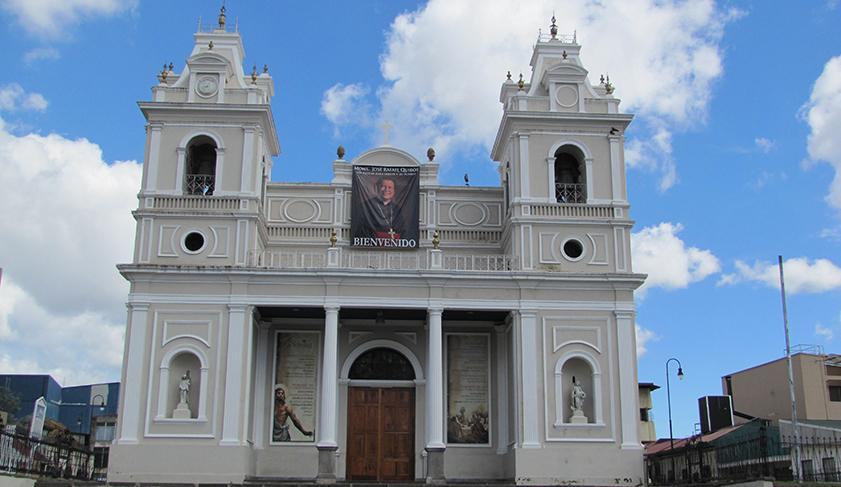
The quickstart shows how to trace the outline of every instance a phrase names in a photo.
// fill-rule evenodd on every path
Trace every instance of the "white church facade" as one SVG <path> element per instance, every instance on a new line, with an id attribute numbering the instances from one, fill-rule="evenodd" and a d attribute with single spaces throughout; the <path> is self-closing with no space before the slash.
<path id="1" fill-rule="evenodd" d="M 639 441 L 633 293 L 645 277 L 632 271 L 623 135 L 633 116 L 620 113 L 609 83 L 591 84 L 580 60 L 578 40 L 553 33 L 536 41 L 528 79 L 503 81 L 499 98 L 504 110 L 491 156 L 499 164 L 500 184 L 492 187 L 442 186 L 433 150 L 421 158 L 395 147 L 379 146 L 346 160 L 340 147 L 330 183 L 286 183 L 270 181 L 273 159 L 280 151 L 271 108 L 274 81 L 266 71 L 243 69 L 244 52 L 240 34 L 226 30 L 222 15 L 217 30 L 196 33 L 192 52 L 180 74 L 165 66 L 150 100 L 139 104 L 147 122 L 143 179 L 136 212 L 137 229 L 133 263 L 118 266 L 130 287 L 118 427 L 107 476 L 115 484 L 235 483 L 279 481 L 507 481 L 523 484 L 639 485 L 643 480 L 642 448 Z"/>

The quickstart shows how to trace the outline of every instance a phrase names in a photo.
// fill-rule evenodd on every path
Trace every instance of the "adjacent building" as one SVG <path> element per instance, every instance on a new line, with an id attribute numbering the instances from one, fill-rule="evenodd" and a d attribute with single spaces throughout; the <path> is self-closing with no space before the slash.
<path id="1" fill-rule="evenodd" d="M 109 481 L 139 483 L 240 483 L 250 479 L 297 479 L 379 481 L 509 480 L 521 484 L 639 485 L 643 479 L 634 326 L 634 291 L 645 277 L 632 271 L 623 136 L 633 116 L 621 113 L 609 81 L 591 83 L 575 36 L 559 35 L 555 24 L 535 42 L 528 76 L 501 79 L 502 118 L 491 154 L 499 169 L 499 184 L 485 188 L 440 185 L 435 150 L 419 156 L 385 144 L 348 156 L 341 146 L 335 159 L 312 153 L 308 164 L 332 164 L 332 181 L 320 183 L 271 182 L 273 158 L 281 152 L 272 109 L 274 82 L 267 70 L 245 69 L 241 34 L 226 29 L 224 11 L 215 30 L 196 32 L 192 51 L 180 73 L 168 66 L 160 74 L 150 100 L 138 104 L 148 124 L 133 262 L 118 267 L 131 286 L 117 433 L 109 468 Z"/>
<path id="2" fill-rule="evenodd" d="M 789 387 L 787 361 L 784 357 L 779 359 L 724 376 L 722 380 L 722 389 L 725 394 L 732 396 L 734 412 L 738 415 L 757 417 L 775 421 L 781 419 L 792 420 L 791 397 Z M 793 375 L 798 418 L 813 420 L 841 420 L 841 356 L 819 353 L 811 353 L 802 352 L 792 354 Z"/>
<path id="3" fill-rule="evenodd" d="M 651 393 L 661 387 L 657 385 L 649 382 L 640 382 L 638 386 L 639 394 L 639 399 L 640 441 L 645 444 L 657 441 L 656 429 L 651 412 L 653 408 L 653 401 Z"/>

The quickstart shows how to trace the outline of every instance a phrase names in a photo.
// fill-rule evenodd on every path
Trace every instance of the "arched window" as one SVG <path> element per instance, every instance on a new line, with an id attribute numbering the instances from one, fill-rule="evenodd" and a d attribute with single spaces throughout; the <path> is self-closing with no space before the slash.
<path id="1" fill-rule="evenodd" d="M 403 355 L 397 351 L 389 348 L 374 348 L 364 353 L 357 358 L 352 365 L 348 374 L 348 379 L 367 380 L 415 380 L 415 375 L 414 368 L 408 359 Z"/>
<path id="2" fill-rule="evenodd" d="M 583 167 L 584 156 L 578 148 L 574 146 L 569 145 L 560 147 L 555 153 L 554 156 L 555 191 L 556 201 L 560 203 L 586 203 L 586 184 Z"/>
<path id="3" fill-rule="evenodd" d="M 185 181 L 185 194 L 194 195 L 212 195 L 215 188 L 215 182 L 217 147 L 214 141 L 210 137 L 204 136 L 198 136 L 191 140 L 187 147 L 187 153 Z"/>

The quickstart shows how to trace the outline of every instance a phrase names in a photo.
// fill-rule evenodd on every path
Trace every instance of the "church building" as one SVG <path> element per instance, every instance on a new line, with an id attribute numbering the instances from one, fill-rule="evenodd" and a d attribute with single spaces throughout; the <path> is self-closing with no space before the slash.
<path id="1" fill-rule="evenodd" d="M 134 485 L 365 481 L 416 482 L 501 481 L 523 485 L 639 485 L 643 482 L 634 322 L 634 292 L 646 276 L 633 273 L 630 258 L 630 220 L 624 160 L 624 133 L 633 116 L 621 113 L 610 82 L 590 83 L 576 37 L 558 34 L 555 24 L 535 42 L 530 75 L 501 79 L 502 116 L 490 156 L 498 165 L 500 184 L 488 187 L 440 185 L 434 149 L 419 155 L 383 144 L 348 158 L 339 146 L 329 183 L 271 182 L 272 162 L 281 152 L 271 107 L 275 84 L 266 69 L 245 69 L 241 34 L 226 28 L 224 9 L 215 28 L 194 34 L 195 44 L 181 72 L 165 66 L 149 100 L 138 103 L 147 123 L 133 262 L 118 267 L 130 286 L 118 426 L 109 464 L 108 482 Z"/>

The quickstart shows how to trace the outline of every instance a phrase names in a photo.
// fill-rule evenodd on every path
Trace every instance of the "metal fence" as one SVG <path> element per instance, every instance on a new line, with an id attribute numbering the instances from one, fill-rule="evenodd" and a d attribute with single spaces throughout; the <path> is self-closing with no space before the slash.
<path id="1" fill-rule="evenodd" d="M 804 481 L 831 482 L 841 482 L 841 471 L 838 466 L 841 462 L 841 437 L 834 436 L 833 432 L 821 431 L 816 435 L 804 434 L 799 441 L 801 452 L 800 471 Z M 796 439 L 792 436 L 784 435 L 781 443 L 793 451 Z"/>
<path id="2" fill-rule="evenodd" d="M 0 431 L 0 471 L 11 473 L 21 473 L 45 477 L 87 480 L 92 479 L 94 468 L 94 459 L 92 453 L 78 448 L 56 445 L 22 436 Z"/>
<path id="3" fill-rule="evenodd" d="M 666 448 L 646 456 L 645 463 L 650 484 L 657 485 L 690 484 L 723 481 L 743 481 L 766 478 L 774 478 L 778 480 L 792 480 L 790 449 L 782 443 L 776 430 L 765 424 L 747 434 L 738 434 L 706 442 L 701 435 L 685 440 L 675 441 L 675 449 Z"/>

